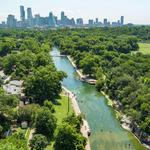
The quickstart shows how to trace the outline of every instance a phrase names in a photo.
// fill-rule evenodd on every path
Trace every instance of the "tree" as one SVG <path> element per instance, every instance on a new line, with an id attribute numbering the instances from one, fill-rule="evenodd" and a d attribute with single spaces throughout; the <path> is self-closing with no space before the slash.
<path id="1" fill-rule="evenodd" d="M 24 84 L 24 90 L 25 94 L 28 98 L 32 99 L 32 102 L 37 102 L 35 103 L 43 104 L 46 99 L 54 100 L 58 98 L 61 91 L 61 82 L 64 76 L 66 75 L 62 72 L 59 72 L 54 68 L 55 67 L 50 65 L 45 67 L 40 67 L 35 70 L 33 74 L 28 77 Z"/>
<path id="2" fill-rule="evenodd" d="M 53 136 L 53 134 L 56 128 L 56 119 L 53 115 L 50 110 L 44 109 L 40 111 L 39 112 L 37 115 L 35 126 L 36 128 L 36 133 L 45 135 L 47 138 L 51 139 Z"/>
<path id="3" fill-rule="evenodd" d="M 0 95 L 4 95 L 5 92 L 3 88 L 1 86 L 0 88 Z"/>
<path id="4" fill-rule="evenodd" d="M 35 134 L 31 140 L 30 142 L 30 146 L 32 150 L 44 150 L 44 149 L 48 144 L 47 138 L 41 134 Z"/>
<path id="5" fill-rule="evenodd" d="M 7 114 L 7 116 L 12 114 L 14 108 L 18 105 L 19 101 L 19 100 L 16 96 L 10 95 L 0 95 L 0 112 L 4 114 Z"/>
<path id="6" fill-rule="evenodd" d="M 2 86 L 3 82 L 1 75 L 0 78 L 0 88 Z"/>
<path id="7" fill-rule="evenodd" d="M 48 108 L 53 114 L 55 111 L 54 107 L 52 102 L 48 100 L 45 100 L 44 103 L 44 107 Z"/>
<path id="8" fill-rule="evenodd" d="M 90 76 L 94 74 L 94 70 L 97 65 L 96 66 L 96 62 L 98 58 L 96 57 L 91 57 L 91 55 L 87 55 L 80 61 L 80 65 L 83 70 L 83 73 Z"/>
<path id="9" fill-rule="evenodd" d="M 11 51 L 15 49 L 15 42 L 11 39 L 7 39 L 9 40 L 4 41 L 1 43 L 0 44 L 0 56 L 4 56 L 11 52 Z"/>
<path id="10" fill-rule="evenodd" d="M 35 38 L 28 38 L 26 39 L 25 39 L 20 48 L 20 50 L 23 50 L 21 51 L 25 50 L 29 50 L 33 52 L 34 53 L 38 53 L 40 50 L 39 44 L 36 40 Z"/>
<path id="11" fill-rule="evenodd" d="M 24 76 L 29 74 L 32 70 L 34 66 L 36 57 L 35 54 L 30 51 L 26 50 L 27 51 L 20 52 L 16 54 L 10 54 L 5 57 L 4 56 L 3 63 L 4 73 L 9 75 L 13 73 L 14 76 L 18 78 L 20 78 L 24 77 Z"/>
<path id="12" fill-rule="evenodd" d="M 52 61 L 50 56 L 48 55 L 46 54 L 48 53 L 42 52 L 40 54 L 39 52 L 36 56 L 35 67 L 44 66 L 52 64 Z"/>
<path id="13" fill-rule="evenodd" d="M 15 115 L 18 122 L 21 123 L 23 121 L 28 121 L 28 122 L 31 126 L 34 122 L 35 124 L 36 119 L 35 121 L 37 113 L 41 110 L 40 106 L 37 104 L 29 104 L 31 105 L 26 105 L 22 107 L 19 107 L 18 112 L 17 110 L 17 115 Z"/>
<path id="14" fill-rule="evenodd" d="M 104 88 L 105 84 L 105 83 L 104 79 L 100 78 L 96 81 L 96 88 L 99 92 L 100 91 Z"/>
<path id="15" fill-rule="evenodd" d="M 55 146 L 55 150 L 85 150 L 86 138 L 84 138 L 81 134 L 77 133 L 76 128 L 71 125 L 67 124 L 65 124 L 61 126 L 58 130 L 58 132 L 56 136 L 55 143 L 54 148 Z"/>
<path id="16" fill-rule="evenodd" d="M 0 137 L 3 137 L 3 134 L 10 129 L 11 124 L 11 120 L 7 117 L 2 114 L 0 114 L 0 127 L 1 127 L 0 131 L 1 129 L 0 133 Z"/>
<path id="17" fill-rule="evenodd" d="M 9 136 L 4 139 L 1 139 L 0 142 L 0 150 L 17 150 L 17 149 L 21 150 L 25 150 L 29 149 L 27 147 L 27 140 L 25 138 L 24 134 L 22 130 L 18 130 L 17 132 L 12 134 L 12 135 Z"/>
<path id="18" fill-rule="evenodd" d="M 16 150 L 18 148 L 13 144 L 8 142 L 2 143 L 1 141 L 0 146 L 0 150 Z"/>
<path id="19" fill-rule="evenodd" d="M 81 126 L 83 123 L 81 114 L 80 116 L 75 116 L 74 112 L 72 115 L 66 117 L 63 121 L 65 123 L 67 123 L 75 127 L 78 132 L 80 132 Z"/>

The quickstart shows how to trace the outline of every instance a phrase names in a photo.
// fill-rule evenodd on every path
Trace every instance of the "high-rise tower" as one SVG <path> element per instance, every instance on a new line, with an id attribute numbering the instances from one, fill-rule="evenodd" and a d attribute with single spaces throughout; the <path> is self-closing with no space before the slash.
<path id="1" fill-rule="evenodd" d="M 121 16 L 121 25 L 124 25 L 124 16 Z"/>
<path id="2" fill-rule="evenodd" d="M 20 19 L 21 21 L 25 21 L 25 15 L 24 6 L 20 6 Z"/>
<path id="3" fill-rule="evenodd" d="M 61 14 L 61 24 L 64 25 L 66 24 L 66 17 L 64 11 L 62 11 Z"/>
<path id="4" fill-rule="evenodd" d="M 32 9 L 31 8 L 27 8 L 27 19 L 33 19 L 32 13 Z"/>
<path id="5" fill-rule="evenodd" d="M 52 11 L 51 13 L 50 11 L 48 20 L 49 26 L 54 27 L 55 27 L 56 24 L 55 17 L 54 18 Z"/>
<path id="6" fill-rule="evenodd" d="M 16 20 L 14 15 L 8 15 L 7 20 L 7 27 L 13 28 L 17 26 L 16 25 L 17 20 Z"/>

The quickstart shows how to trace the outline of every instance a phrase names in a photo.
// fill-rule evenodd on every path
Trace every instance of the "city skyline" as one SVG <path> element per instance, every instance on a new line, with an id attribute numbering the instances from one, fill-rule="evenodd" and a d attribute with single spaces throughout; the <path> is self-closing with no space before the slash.
<path id="1" fill-rule="evenodd" d="M 94 19 L 88 19 L 88 23 L 85 23 L 83 19 L 84 18 L 78 18 L 76 19 L 72 17 L 73 18 L 70 18 L 66 15 L 64 11 L 61 11 L 60 18 L 60 20 L 53 12 L 49 12 L 49 15 L 44 17 L 39 14 L 36 14 L 33 16 L 31 7 L 25 8 L 22 4 L 20 7 L 20 18 L 18 21 L 15 16 L 16 15 L 10 14 L 8 15 L 6 23 L 4 20 L 0 25 L 0 28 L 32 28 L 36 27 L 43 28 L 49 28 L 47 27 L 54 28 L 67 27 L 71 28 L 82 27 L 114 27 L 126 25 L 124 21 L 124 16 L 121 16 L 120 19 L 117 20 L 112 22 L 110 21 L 106 18 L 102 19 L 104 20 L 100 22 L 98 18 Z"/>
<path id="2" fill-rule="evenodd" d="M 124 16 L 121 16 L 118 20 L 111 22 L 106 18 L 102 19 L 104 20 L 100 22 L 98 18 L 94 19 L 88 19 L 88 23 L 85 23 L 82 17 L 76 19 L 72 17 L 73 18 L 70 18 L 66 15 L 64 11 L 61 11 L 60 18 L 60 20 L 53 12 L 49 12 L 49 15 L 44 17 L 39 14 L 35 14 L 33 17 L 32 9 L 31 7 L 25 8 L 22 4 L 20 7 L 20 18 L 18 21 L 15 17 L 15 15 L 11 14 L 8 15 L 6 23 L 4 20 L 0 25 L 0 27 L 3 28 L 28 28 L 40 27 L 45 28 L 49 27 L 51 28 L 68 27 L 72 28 L 77 27 L 114 27 L 121 26 L 125 25 L 124 18 Z"/>
<path id="3" fill-rule="evenodd" d="M 113 2 L 110 0 L 106 0 L 105 2 L 100 0 L 91 0 L 93 1 L 87 0 L 80 1 L 78 0 L 70 2 L 66 0 L 59 0 L 51 1 L 51 2 L 47 0 L 41 1 L 41 0 L 37 2 L 38 1 L 33 0 L 29 2 L 22 0 L 15 0 L 12 2 L 8 0 L 4 0 L 6 1 L 1 2 L 0 11 L 1 9 L 0 16 L 0 22 L 2 21 L 6 21 L 7 15 L 11 14 L 15 15 L 18 21 L 20 19 L 20 15 L 18 9 L 19 5 L 23 5 L 27 8 L 28 7 L 32 7 L 33 11 L 33 14 L 38 14 L 39 12 L 41 16 L 47 16 L 52 10 L 53 14 L 54 14 L 60 18 L 60 14 L 63 10 L 68 16 L 70 18 L 74 17 L 75 19 L 79 18 L 83 18 L 86 23 L 88 22 L 88 19 L 93 19 L 98 18 L 102 22 L 104 18 L 108 18 L 111 22 L 118 19 L 121 15 L 125 16 L 126 18 L 126 23 L 130 23 L 131 22 L 135 24 L 149 24 L 150 22 L 149 16 L 150 12 L 149 6 L 150 2 L 147 0 L 140 1 L 138 0 L 132 0 L 132 2 L 128 0 L 124 0 L 120 2 L 119 0 L 114 0 Z"/>

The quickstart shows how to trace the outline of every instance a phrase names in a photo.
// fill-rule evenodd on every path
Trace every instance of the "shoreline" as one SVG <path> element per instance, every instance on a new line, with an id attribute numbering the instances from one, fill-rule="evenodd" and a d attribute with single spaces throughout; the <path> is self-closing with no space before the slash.
<path id="1" fill-rule="evenodd" d="M 91 78 L 88 78 L 84 75 L 82 73 L 79 69 L 77 69 L 76 65 L 70 56 L 66 55 L 68 59 L 72 65 L 75 69 L 76 72 L 80 78 L 81 81 L 94 85 L 96 84 L 96 80 Z"/>
<path id="2" fill-rule="evenodd" d="M 103 91 L 100 92 L 105 96 L 108 101 L 108 103 L 107 103 L 110 107 L 114 108 L 115 111 L 116 118 L 117 118 L 120 123 L 121 127 L 128 132 L 134 136 L 140 144 L 144 146 L 145 148 L 150 149 L 150 147 L 147 145 L 142 143 L 138 137 L 131 131 L 131 128 L 126 125 L 124 125 L 124 124 L 120 122 L 119 117 L 123 117 L 124 113 L 123 115 L 122 112 L 117 110 L 115 110 L 117 108 L 112 107 L 115 105 L 113 101 L 113 99 L 112 101 L 109 97 L 109 95 L 108 95 Z M 119 113 L 119 116 L 117 116 L 117 113 Z M 110 102 L 111 100 L 111 105 L 109 104 Z"/>
<path id="3" fill-rule="evenodd" d="M 101 92 L 105 97 L 107 100 L 108 107 L 109 106 L 113 108 L 114 108 L 115 116 L 118 121 L 119 121 L 122 128 L 128 132 L 130 132 L 137 140 L 137 141 L 147 149 L 150 149 L 150 146 L 144 143 L 144 145 L 140 140 L 131 130 L 131 128 L 130 128 L 126 125 L 120 122 L 119 118 L 119 117 L 123 117 L 123 116 L 120 111 L 116 110 L 117 109 L 113 107 L 114 105 L 113 99 L 112 101 L 109 97 L 110 96 L 105 93 L 106 92 L 101 91 Z M 70 56 L 67 55 L 67 57 L 70 62 L 75 69 L 76 72 L 79 76 L 81 81 L 87 82 L 87 83 L 91 84 L 93 84 L 89 82 L 85 79 L 85 75 L 84 77 L 83 75 L 80 71 L 80 70 L 77 69 L 76 65 L 73 60 L 72 60 Z M 96 83 L 96 79 L 95 81 L 94 85 Z M 118 112 L 118 116 L 117 114 Z"/>
<path id="4" fill-rule="evenodd" d="M 74 110 L 76 116 L 80 115 L 81 113 L 81 111 L 79 107 L 78 103 L 76 99 L 76 96 L 73 94 L 75 93 L 73 93 L 67 89 L 67 88 L 63 86 L 62 89 L 66 92 L 66 96 L 70 96 L 69 97 L 71 101 L 72 106 Z M 83 122 L 82 126 L 80 130 L 83 136 L 86 137 L 87 141 L 85 148 L 87 150 L 91 150 L 89 138 L 88 134 L 90 131 L 90 129 L 88 123 L 85 119 L 81 119 L 83 120 Z"/>

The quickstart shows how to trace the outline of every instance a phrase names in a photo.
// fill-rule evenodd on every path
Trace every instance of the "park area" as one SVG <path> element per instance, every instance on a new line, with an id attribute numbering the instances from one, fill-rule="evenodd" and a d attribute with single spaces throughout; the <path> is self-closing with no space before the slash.
<path id="1" fill-rule="evenodd" d="M 59 102 L 59 104 L 58 105 L 54 105 L 55 111 L 55 113 L 54 114 L 57 119 L 57 122 L 58 126 L 61 125 L 64 118 L 68 116 L 66 115 L 71 115 L 73 113 L 73 109 L 71 105 L 71 101 L 69 99 L 69 109 L 68 108 L 68 97 L 64 96 L 60 96 L 62 97 L 58 100 Z M 47 147 L 45 150 L 53 150 L 54 149 L 53 146 L 54 142 L 50 142 L 52 143 L 48 146 Z M 68 113 L 68 109 L 69 111 Z"/>
<path id="2" fill-rule="evenodd" d="M 57 119 L 57 124 L 60 125 L 61 125 L 64 118 L 68 116 L 66 115 L 71 115 L 73 112 L 73 107 L 72 109 L 70 98 L 69 101 L 69 110 L 68 107 L 68 97 L 64 96 L 61 96 L 61 99 L 57 100 L 59 101 L 59 104 L 58 105 L 54 105 L 55 111 L 55 113 L 54 114 Z"/>
<path id="3" fill-rule="evenodd" d="M 144 54 L 150 54 L 150 44 L 148 43 L 139 43 L 139 51 L 143 53 Z"/>

